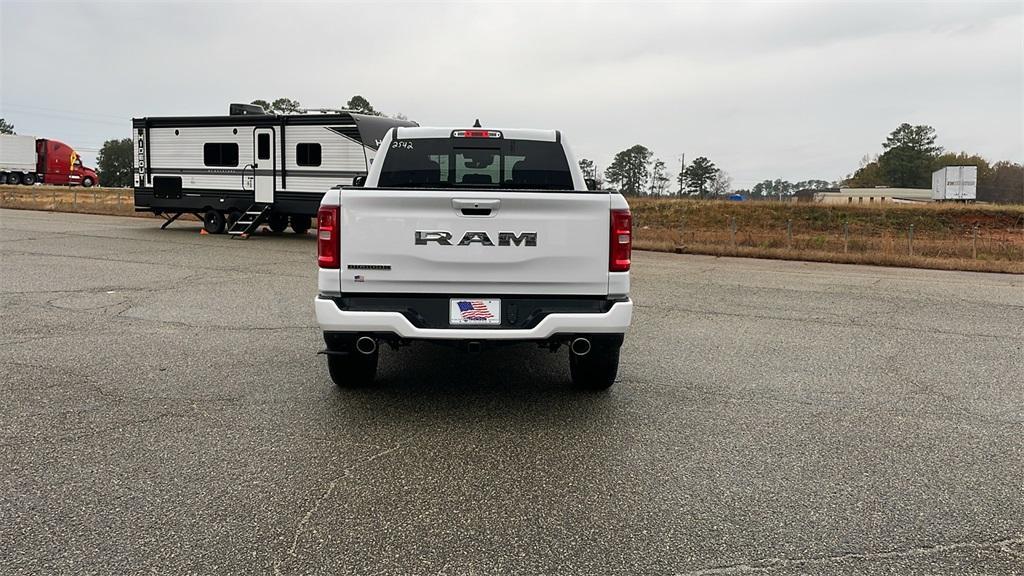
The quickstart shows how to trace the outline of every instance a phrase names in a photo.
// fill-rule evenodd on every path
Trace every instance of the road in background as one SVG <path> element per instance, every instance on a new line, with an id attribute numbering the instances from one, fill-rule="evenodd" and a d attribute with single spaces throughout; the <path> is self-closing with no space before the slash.
<path id="1" fill-rule="evenodd" d="M 243 241 L 200 235 L 194 222 L 160 231 L 152 220 L 0 210 L 0 542 L 0 563 L 8 573 L 234 572 L 448 574 L 1003 574 L 1024 572 L 1024 277 L 1015 276 L 637 253 L 634 266 L 635 327 L 626 339 L 619 381 L 607 395 L 570 390 L 566 356 L 524 346 L 470 355 L 424 345 L 382 354 L 381 382 L 369 390 L 337 390 L 328 380 L 312 306 L 315 284 L 314 237 L 262 236 Z"/>

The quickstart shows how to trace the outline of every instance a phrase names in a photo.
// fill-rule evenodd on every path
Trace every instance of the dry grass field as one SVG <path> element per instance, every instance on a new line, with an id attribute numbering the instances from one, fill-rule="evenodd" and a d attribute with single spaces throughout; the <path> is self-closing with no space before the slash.
<path id="1" fill-rule="evenodd" d="M 1024 273 L 1024 206 L 939 205 L 833 205 L 769 202 L 734 202 L 679 199 L 630 198 L 634 218 L 635 248 L 657 251 L 959 270 Z M 152 217 L 134 212 L 132 189 L 0 186 L 0 207 L 11 208 Z"/>
<path id="2" fill-rule="evenodd" d="M 89 188 L 48 186 L 15 186 L 1 185 L 0 190 L 0 208 L 23 209 L 94 214 L 130 216 L 156 218 L 151 214 L 134 212 L 133 190 L 129 188 L 111 188 L 93 187 Z M 181 219 L 195 219 L 188 215 L 184 215 Z"/>
<path id="3" fill-rule="evenodd" d="M 691 253 L 945 269 L 1024 273 L 1024 207 L 936 204 L 827 205 L 806 203 L 705 201 L 678 199 L 630 198 L 634 216 L 635 246 L 640 249 Z"/>

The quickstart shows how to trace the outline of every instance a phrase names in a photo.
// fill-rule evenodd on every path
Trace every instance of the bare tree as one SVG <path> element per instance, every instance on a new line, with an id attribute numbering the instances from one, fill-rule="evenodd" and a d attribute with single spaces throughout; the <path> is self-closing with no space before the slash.
<path id="1" fill-rule="evenodd" d="M 725 171 L 719 170 L 711 181 L 709 187 L 711 195 L 720 197 L 729 195 L 732 191 L 732 178 Z"/>

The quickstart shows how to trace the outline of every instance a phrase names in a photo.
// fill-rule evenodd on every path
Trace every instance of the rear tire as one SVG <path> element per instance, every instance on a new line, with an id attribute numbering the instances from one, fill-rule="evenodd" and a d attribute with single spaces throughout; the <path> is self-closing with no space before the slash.
<path id="1" fill-rule="evenodd" d="M 204 229 L 210 234 L 222 234 L 225 230 L 225 219 L 223 214 L 215 210 L 210 209 L 204 215 Z"/>
<path id="2" fill-rule="evenodd" d="M 328 369 L 332 381 L 340 388 L 356 388 L 370 385 L 375 378 L 379 356 L 379 350 L 367 355 L 358 352 L 353 349 L 345 353 L 327 353 Z"/>
<path id="3" fill-rule="evenodd" d="M 19 173 L 8 173 L 6 177 L 6 183 L 10 185 L 18 185 L 21 179 Z"/>
<path id="4" fill-rule="evenodd" d="M 23 184 L 29 186 L 34 185 L 37 176 L 33 173 L 27 173 L 23 174 L 21 180 Z"/>
<path id="5" fill-rule="evenodd" d="M 288 224 L 288 220 L 287 216 L 278 214 L 271 214 L 268 220 L 268 226 L 273 233 L 283 233 L 287 228 Z"/>
<path id="6" fill-rule="evenodd" d="M 579 356 L 570 352 L 570 372 L 573 385 L 578 389 L 596 391 L 605 390 L 611 387 L 614 383 L 618 368 L 620 355 L 620 349 L 624 338 L 620 335 L 614 336 L 602 336 L 591 338 L 591 350 L 585 355 Z"/>
<path id="7" fill-rule="evenodd" d="M 293 230 L 296 234 L 306 234 L 311 226 L 311 218 L 307 216 L 291 216 L 290 223 Z"/>

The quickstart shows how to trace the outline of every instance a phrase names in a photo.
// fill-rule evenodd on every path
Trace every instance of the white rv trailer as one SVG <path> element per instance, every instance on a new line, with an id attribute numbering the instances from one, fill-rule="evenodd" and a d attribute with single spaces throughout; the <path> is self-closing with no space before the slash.
<path id="1" fill-rule="evenodd" d="M 207 232 L 247 236 L 265 223 L 274 231 L 282 231 L 290 224 L 297 233 L 306 232 L 325 192 L 333 186 L 351 184 L 354 178 L 367 173 L 378 144 L 389 129 L 398 126 L 417 126 L 414 122 L 348 112 L 278 115 L 265 113 L 259 106 L 232 104 L 228 116 L 147 117 L 133 119 L 135 211 L 167 216 L 164 228 L 182 214 L 194 214 L 202 218 Z"/>
<path id="2" fill-rule="evenodd" d="M 977 199 L 977 166 L 948 166 L 937 170 L 932 175 L 932 199 L 938 201 L 946 200 L 973 201 Z"/>

